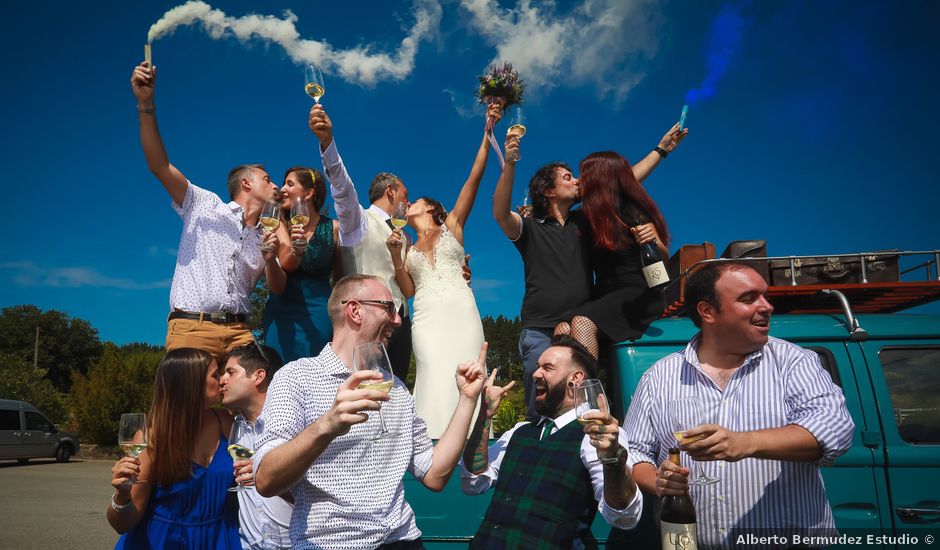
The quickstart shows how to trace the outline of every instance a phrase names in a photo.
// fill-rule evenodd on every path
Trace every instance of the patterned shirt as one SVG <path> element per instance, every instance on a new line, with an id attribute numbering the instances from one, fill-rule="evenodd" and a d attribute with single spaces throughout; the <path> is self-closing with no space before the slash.
<path id="1" fill-rule="evenodd" d="M 293 548 L 371 549 L 386 543 L 417 539 L 422 534 L 416 525 L 414 513 L 406 501 L 402 479 L 407 470 L 421 481 L 431 466 L 433 449 L 424 421 L 416 416 L 414 401 L 404 384 L 397 378 L 388 402 L 381 404 L 387 430 L 397 435 L 373 441 L 372 437 L 380 430 L 379 414 L 370 414 L 367 422 L 354 425 L 348 433 L 333 440 L 311 466 L 302 480 L 290 490 L 296 502 L 290 528 Z M 273 449 L 289 441 L 323 415 L 333 405 L 338 387 L 351 373 L 327 344 L 317 357 L 300 359 L 286 365 L 276 373 L 268 392 L 261 416 L 263 431 L 257 439 L 254 461 L 256 471 L 262 469 L 264 456 Z"/>
<path id="2" fill-rule="evenodd" d="M 803 427 L 816 438 L 823 450 L 822 458 L 816 463 L 747 458 L 736 462 L 710 461 L 693 463 L 683 452 L 682 462 L 695 474 L 700 465 L 708 476 L 720 478 L 718 483 L 702 487 L 693 485 L 690 492 L 696 508 L 699 542 L 704 547 L 733 548 L 736 535 L 745 533 L 791 535 L 831 535 L 835 528 L 819 467 L 830 464 L 849 449 L 855 427 L 846 407 L 843 393 L 821 366 L 818 356 L 813 352 L 776 338 L 770 338 L 765 346 L 747 357 L 723 390 L 703 372 L 696 351 L 701 337 L 697 334 L 683 351 L 672 354 L 659 361 L 644 374 L 635 392 L 624 423 L 630 442 L 629 452 L 636 462 L 649 462 L 657 466 L 667 459 L 669 448 L 676 445 L 667 404 L 678 397 L 697 397 L 704 406 L 706 414 L 701 423 L 715 423 L 736 432 L 778 428 L 793 424 Z"/>
<path id="3" fill-rule="evenodd" d="M 172 203 L 183 222 L 183 230 L 179 245 L 176 266 L 170 292 L 170 308 L 191 312 L 223 312 L 250 314 L 251 308 L 249 296 L 264 271 L 264 260 L 260 250 L 262 231 L 259 226 L 251 227 L 243 226 L 243 208 L 236 202 L 223 203 L 219 196 L 188 182 L 182 206 Z"/>
<path id="4" fill-rule="evenodd" d="M 589 437 L 586 433 L 581 442 L 580 455 L 583 463 L 591 478 L 595 498 L 598 502 L 598 510 L 610 525 L 623 529 L 632 529 L 638 521 L 642 510 L 643 497 L 638 489 L 633 500 L 623 511 L 608 506 L 603 497 L 603 465 L 598 459 L 596 448 L 591 445 Z M 461 478 L 462 488 L 465 493 L 473 495 L 484 493 L 494 486 L 498 478 L 503 458 L 506 452 L 508 443 L 517 429 L 530 422 L 520 422 L 501 436 L 489 449 L 489 467 L 478 475 L 470 473 L 461 460 Z M 553 434 L 576 419 L 576 411 L 572 409 L 553 420 L 555 424 L 550 433 Z M 621 428 L 618 435 L 620 445 L 629 449 L 625 431 Z M 628 467 L 632 468 L 634 461 L 628 454 Z M 543 418 L 539 425 L 543 425 L 547 419 Z"/>

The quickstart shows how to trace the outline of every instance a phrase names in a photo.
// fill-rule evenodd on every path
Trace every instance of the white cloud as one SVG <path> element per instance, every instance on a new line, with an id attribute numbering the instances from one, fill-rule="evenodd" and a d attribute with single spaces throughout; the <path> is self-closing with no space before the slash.
<path id="1" fill-rule="evenodd" d="M 440 4 L 435 0 L 415 0 L 411 10 L 415 21 L 393 54 L 376 52 L 372 45 L 363 45 L 344 50 L 335 49 L 326 42 L 301 38 L 295 25 L 299 18 L 289 10 L 285 11 L 283 17 L 251 14 L 240 17 L 232 17 L 200 0 L 193 0 L 168 11 L 151 28 L 148 35 L 148 43 L 173 33 L 176 27 L 201 23 L 210 37 L 217 40 L 230 36 L 245 41 L 255 38 L 264 40 L 280 45 L 294 62 L 301 63 L 314 63 L 338 73 L 345 80 L 370 86 L 381 80 L 403 80 L 413 71 L 419 42 L 434 38 L 438 33 L 442 12 Z"/>
<path id="2" fill-rule="evenodd" d="M 501 8 L 495 0 L 461 0 L 461 5 L 471 16 L 471 27 L 496 49 L 495 62 L 510 61 L 528 84 L 528 93 L 542 93 L 555 86 L 594 85 L 600 97 L 611 96 L 618 103 L 624 100 L 632 89 L 645 78 L 644 63 L 657 54 L 659 18 L 654 0 L 587 0 L 567 14 L 560 15 L 554 2 L 533 3 L 528 0 L 521 0 L 511 9 Z"/>
<path id="3" fill-rule="evenodd" d="M 479 102 L 475 96 L 459 92 L 448 88 L 441 91 L 450 98 L 452 105 L 460 117 L 465 118 L 481 118 L 484 112 L 484 108 Z"/>
<path id="4" fill-rule="evenodd" d="M 9 270 L 13 272 L 11 278 L 14 283 L 20 286 L 69 288 L 88 287 L 96 287 L 115 288 L 129 290 L 145 290 L 161 288 L 169 288 L 171 279 L 149 282 L 138 282 L 127 279 L 116 278 L 101 274 L 95 268 L 81 267 L 71 267 L 51 268 L 41 267 L 30 261 L 0 262 L 0 270 Z"/>

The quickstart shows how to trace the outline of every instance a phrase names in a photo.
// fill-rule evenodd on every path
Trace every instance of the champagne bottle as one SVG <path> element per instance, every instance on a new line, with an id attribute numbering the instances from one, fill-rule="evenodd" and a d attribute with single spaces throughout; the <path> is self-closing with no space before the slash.
<path id="1" fill-rule="evenodd" d="M 643 266 L 642 270 L 647 284 L 650 289 L 666 283 L 670 280 L 667 269 L 656 248 L 651 241 L 640 245 L 640 250 L 641 262 Z M 635 219 L 636 225 L 641 225 L 640 219 Z"/>
<path id="2" fill-rule="evenodd" d="M 660 522 L 661 528 L 661 538 L 663 550 L 697 550 L 696 515 L 694 505 L 688 492 L 678 496 L 672 495 L 663 496 L 661 500 Z M 680 450 L 672 447 L 669 451 L 669 460 L 674 464 L 680 467 Z"/>

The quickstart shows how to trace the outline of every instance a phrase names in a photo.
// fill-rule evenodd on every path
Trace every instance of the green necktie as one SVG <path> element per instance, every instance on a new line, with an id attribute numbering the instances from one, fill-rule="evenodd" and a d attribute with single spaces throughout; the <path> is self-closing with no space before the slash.
<path id="1" fill-rule="evenodd" d="M 554 421 L 550 419 L 546 419 L 540 439 L 540 441 L 551 435 L 553 429 L 554 429 L 555 425 Z"/>

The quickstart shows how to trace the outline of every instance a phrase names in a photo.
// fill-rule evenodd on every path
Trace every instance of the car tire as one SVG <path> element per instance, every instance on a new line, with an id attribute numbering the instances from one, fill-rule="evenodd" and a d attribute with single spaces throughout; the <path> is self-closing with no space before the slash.
<path id="1" fill-rule="evenodd" d="M 24 465 L 28 463 L 29 462 L 29 458 L 19 458 L 21 459 L 17 459 L 17 461 L 20 465 Z"/>
<path id="2" fill-rule="evenodd" d="M 57 462 L 62 463 L 66 463 L 70 460 L 72 453 L 71 449 L 68 445 L 64 444 L 58 447 L 55 454 L 55 458 Z"/>

